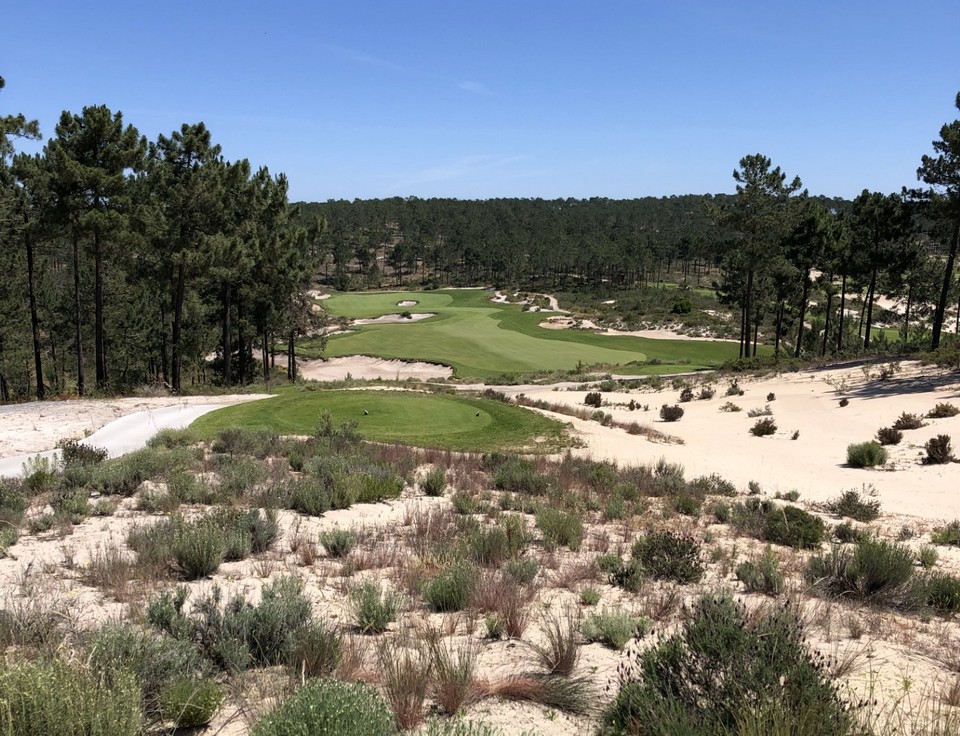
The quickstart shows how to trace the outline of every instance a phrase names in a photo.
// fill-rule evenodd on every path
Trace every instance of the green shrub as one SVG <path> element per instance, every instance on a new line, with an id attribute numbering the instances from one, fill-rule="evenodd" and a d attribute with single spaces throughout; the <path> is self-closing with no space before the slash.
<path id="1" fill-rule="evenodd" d="M 353 589 L 350 594 L 350 602 L 356 625 L 360 632 L 375 634 L 384 632 L 396 618 L 402 601 L 399 595 L 391 591 L 385 591 L 376 583 L 372 581 L 365 581 Z"/>
<path id="2" fill-rule="evenodd" d="M 197 443 L 201 440 L 195 430 L 188 428 L 176 429 L 166 428 L 160 430 L 146 442 L 146 446 L 150 448 L 161 448 L 170 449 L 176 447 L 189 446 Z"/>
<path id="3" fill-rule="evenodd" d="M 846 517 L 865 523 L 875 520 L 880 514 L 880 500 L 866 500 L 857 490 L 850 490 L 843 493 L 838 497 L 830 500 L 825 504 L 828 511 L 837 516 Z"/>
<path id="4" fill-rule="evenodd" d="M 239 427 L 233 427 L 222 431 L 213 442 L 211 450 L 215 453 L 225 453 L 231 455 L 248 455 L 261 459 L 269 455 L 278 453 L 280 445 L 279 438 L 277 434 L 262 430 L 256 430 Z"/>
<path id="5" fill-rule="evenodd" d="M 732 381 L 729 385 L 725 392 L 725 396 L 740 396 L 744 395 L 744 392 L 736 381 Z"/>
<path id="6" fill-rule="evenodd" d="M 160 697 L 161 709 L 163 720 L 172 722 L 176 728 L 188 728 L 205 726 L 214 718 L 226 695 L 221 687 L 211 680 L 207 679 L 196 680 L 190 679 L 182 679 L 162 689 Z"/>
<path id="7" fill-rule="evenodd" d="M 22 464 L 23 486 L 31 496 L 51 490 L 55 487 L 57 478 L 57 464 L 53 459 L 39 455 L 35 455 Z"/>
<path id="8" fill-rule="evenodd" d="M 806 579 L 832 595 L 893 604 L 902 604 L 908 592 L 907 586 L 913 576 L 914 566 L 914 555 L 910 549 L 900 544 L 865 537 L 858 541 L 854 550 L 835 548 L 825 555 L 816 555 L 809 560 L 805 575 Z"/>
<path id="9" fill-rule="evenodd" d="M 142 720 L 140 687 L 134 674 L 118 672 L 109 684 L 102 682 L 81 667 L 56 659 L 6 666 L 0 672 L 0 731 L 6 736 L 74 736 L 81 735 L 138 736 L 142 729 Z"/>
<path id="10" fill-rule="evenodd" d="M 184 577 L 189 580 L 206 577 L 216 572 L 225 557 L 227 537 L 223 529 L 211 523 L 195 523 L 191 524 L 180 524 L 173 537 L 171 552 Z"/>
<path id="11" fill-rule="evenodd" d="M 743 583 L 745 591 L 749 593 L 760 593 L 773 596 L 779 595 L 783 592 L 785 584 L 785 578 L 779 567 L 779 560 L 768 545 L 762 556 L 753 561 L 745 561 L 736 567 L 736 577 Z"/>
<path id="12" fill-rule="evenodd" d="M 475 498 L 470 494 L 464 491 L 457 491 L 450 499 L 456 513 L 463 515 L 471 515 L 477 512 L 477 503 Z"/>
<path id="13" fill-rule="evenodd" d="M 630 560 L 625 562 L 617 558 L 619 562 L 618 566 L 610 571 L 608 575 L 610 584 L 622 588 L 626 591 L 632 593 L 636 593 L 641 590 L 646 576 L 646 572 L 642 563 L 635 559 Z"/>
<path id="14" fill-rule="evenodd" d="M 718 474 L 714 473 L 708 476 L 699 476 L 690 483 L 691 488 L 702 494 L 709 495 L 734 496 L 737 494 L 735 485 Z"/>
<path id="15" fill-rule="evenodd" d="M 903 436 L 903 432 L 901 430 L 890 427 L 883 427 L 878 430 L 876 436 L 877 439 L 880 444 L 886 446 L 899 444 L 902 440 Z"/>
<path id="16" fill-rule="evenodd" d="M 927 576 L 918 586 L 918 592 L 921 603 L 934 609 L 943 614 L 953 615 L 960 612 L 960 579 L 952 575 L 941 573 L 935 573 Z"/>
<path id="17" fill-rule="evenodd" d="M 644 636 L 651 629 L 651 622 L 643 617 L 638 617 L 621 610 L 604 610 L 598 613 L 591 614 L 582 622 L 581 631 L 586 639 L 591 642 L 599 642 L 610 648 L 618 650 L 622 649 L 630 639 L 636 636 Z"/>
<path id="18" fill-rule="evenodd" d="M 68 519 L 74 524 L 79 524 L 89 515 L 90 511 L 89 497 L 87 491 L 83 489 L 65 489 L 56 491 L 50 502 L 55 514 Z"/>
<path id="19" fill-rule="evenodd" d="M 544 540 L 549 547 L 560 546 L 565 546 L 573 550 L 578 550 L 581 544 L 584 532 L 582 519 L 578 514 L 561 511 L 549 506 L 542 506 L 538 511 L 536 517 L 536 524 L 543 534 Z"/>
<path id="20" fill-rule="evenodd" d="M 695 495 L 686 493 L 682 493 L 674 497 L 673 502 L 673 508 L 678 514 L 695 517 L 699 516 L 703 501 Z"/>
<path id="21" fill-rule="evenodd" d="M 705 571 L 700 555 L 701 545 L 691 536 L 666 530 L 652 531 L 634 543 L 632 550 L 632 558 L 641 565 L 645 573 L 656 580 L 671 580 L 681 583 L 700 582 Z"/>
<path id="22" fill-rule="evenodd" d="M 511 457 L 502 462 L 495 470 L 493 479 L 495 488 L 499 490 L 530 495 L 541 495 L 546 493 L 550 486 L 549 478 L 538 473 L 534 465 L 528 461 L 515 457 Z"/>
<path id="23" fill-rule="evenodd" d="M 723 412 L 729 412 L 733 413 L 742 411 L 742 407 L 739 406 L 731 402 L 726 402 L 718 408 Z"/>
<path id="24" fill-rule="evenodd" d="M 466 534 L 464 543 L 466 550 L 466 555 L 481 565 L 497 566 L 522 553 L 528 542 L 527 536 L 522 518 L 515 515 L 507 515 L 498 526 L 486 527 L 477 525 Z"/>
<path id="25" fill-rule="evenodd" d="M 917 556 L 917 560 L 920 566 L 924 569 L 929 569 L 934 567 L 939 558 L 939 554 L 935 548 L 928 545 L 924 545 L 919 549 Z"/>
<path id="26" fill-rule="evenodd" d="M 446 473 L 443 468 L 437 467 L 432 469 L 426 473 L 421 481 L 420 486 L 425 495 L 432 497 L 441 497 L 446 486 Z"/>
<path id="27" fill-rule="evenodd" d="M 659 414 L 661 419 L 665 422 L 674 422 L 679 420 L 684 414 L 683 408 L 677 405 L 669 405 L 665 404 L 661 406 Z"/>
<path id="28" fill-rule="evenodd" d="M 388 736 L 396 733 L 393 714 L 375 689 L 365 684 L 348 684 L 337 680 L 319 679 L 302 686 L 289 698 L 258 721 L 251 731 L 252 736 L 301 736 L 305 734 L 335 736 Z"/>
<path id="29" fill-rule="evenodd" d="M 925 444 L 926 456 L 924 459 L 924 464 L 944 464 L 952 462 L 954 459 L 951 446 L 951 438 L 947 435 L 940 435 L 930 439 Z"/>
<path id="30" fill-rule="evenodd" d="M 825 533 L 825 524 L 821 519 L 797 507 L 788 505 L 780 508 L 771 508 L 765 515 L 763 530 L 763 538 L 769 542 L 799 549 L 810 549 L 818 547 L 822 543 Z"/>
<path id="31" fill-rule="evenodd" d="M 686 403 L 692 401 L 694 398 L 694 393 L 692 388 L 686 385 L 681 391 L 677 400 L 682 403 Z"/>
<path id="32" fill-rule="evenodd" d="M 585 606 L 594 606 L 598 604 L 601 598 L 601 593 L 593 587 L 587 587 L 580 591 L 579 599 L 581 604 Z"/>
<path id="33" fill-rule="evenodd" d="M 504 575 L 521 585 L 527 585 L 533 582 L 540 570 L 540 564 L 534 557 L 521 557 L 508 560 L 503 566 L 502 570 Z"/>
<path id="34" fill-rule="evenodd" d="M 954 520 L 945 526 L 935 529 L 931 534 L 931 541 L 936 544 L 958 546 L 960 546 L 960 520 Z"/>
<path id="35" fill-rule="evenodd" d="M 715 395 L 715 389 L 711 387 L 707 386 L 702 386 L 699 393 L 697 398 L 700 400 L 707 400 L 712 399 Z"/>
<path id="36" fill-rule="evenodd" d="M 937 403 L 934 408 L 927 413 L 927 418 L 948 418 L 960 414 L 960 409 L 950 403 Z"/>
<path id="37" fill-rule="evenodd" d="M 459 611 L 465 608 L 475 587 L 477 576 L 476 570 L 471 566 L 460 563 L 452 565 L 444 569 L 424 585 L 422 593 L 427 604 L 430 609 L 437 612 L 452 612 Z"/>
<path id="38" fill-rule="evenodd" d="M 320 543 L 326 550 L 329 556 L 335 558 L 343 558 L 353 550 L 357 543 L 357 537 L 352 531 L 336 528 L 319 534 L 318 539 Z"/>
<path id="39" fill-rule="evenodd" d="M 585 396 L 584 401 L 584 405 L 596 408 L 600 408 L 602 404 L 602 396 L 600 392 L 588 392 Z"/>
<path id="40" fill-rule="evenodd" d="M 758 420 L 749 430 L 752 435 L 759 437 L 766 436 L 774 434 L 777 430 L 777 426 L 774 420 L 768 417 Z"/>
<path id="41" fill-rule="evenodd" d="M 864 537 L 864 532 L 848 522 L 844 522 L 834 526 L 834 535 L 840 543 L 855 543 Z"/>
<path id="42" fill-rule="evenodd" d="M 909 430 L 918 429 L 926 425 L 925 424 L 920 417 L 914 414 L 903 412 L 893 425 L 893 429 L 898 430 Z"/>
<path id="43" fill-rule="evenodd" d="M 825 736 L 852 736 L 858 734 L 850 708 L 829 679 L 823 662 L 805 648 L 801 625 L 790 608 L 777 608 L 749 617 L 743 607 L 724 594 L 703 596 L 677 634 L 664 638 L 620 667 L 618 692 L 603 716 L 600 733 L 606 736 L 646 733 L 660 735 L 710 736 L 714 734 L 783 733 Z M 772 709 L 782 710 L 784 729 L 740 730 L 738 725 L 746 715 L 767 713 Z"/>
<path id="44" fill-rule="evenodd" d="M 847 464 L 852 467 L 857 468 L 866 468 L 884 464 L 887 460 L 887 453 L 884 447 L 877 441 L 869 441 L 862 443 L 856 443 L 848 445 L 847 450 Z"/>
<path id="45" fill-rule="evenodd" d="M 749 410 L 746 415 L 751 418 L 766 417 L 772 416 L 773 412 L 769 405 L 765 405 L 762 409 L 758 408 Z"/>

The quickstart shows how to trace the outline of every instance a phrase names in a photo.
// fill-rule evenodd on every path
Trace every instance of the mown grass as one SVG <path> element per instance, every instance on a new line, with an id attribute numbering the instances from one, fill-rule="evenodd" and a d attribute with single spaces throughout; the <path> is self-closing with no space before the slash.
<path id="1" fill-rule="evenodd" d="M 205 415 L 190 425 L 201 437 L 209 439 L 228 428 L 241 427 L 290 435 L 309 435 L 316 428 L 324 412 L 329 413 L 335 423 L 356 422 L 356 430 L 368 440 L 461 451 L 487 452 L 507 449 L 532 448 L 537 445 L 547 450 L 563 445 L 564 424 L 526 410 L 499 402 L 450 395 L 409 392 L 334 390 L 288 390 L 269 400 L 232 406 Z"/>
<path id="2" fill-rule="evenodd" d="M 424 292 L 358 293 L 335 294 L 322 304 L 334 317 L 367 318 L 408 311 L 436 313 L 435 317 L 406 324 L 359 325 L 352 333 L 329 338 L 324 355 L 331 357 L 361 354 L 393 359 L 422 360 L 451 366 L 458 377 L 492 378 L 502 374 L 574 369 L 580 364 L 617 366 L 617 372 L 636 374 L 660 373 L 666 370 L 693 370 L 712 367 L 735 358 L 736 347 L 729 343 L 708 340 L 698 341 L 657 340 L 630 336 L 605 336 L 581 330 L 548 330 L 538 326 L 549 314 L 523 311 L 520 306 L 489 302 L 490 292 L 478 289 Z M 320 356 L 319 343 L 308 340 L 298 345 L 298 353 L 308 357 Z M 415 307 L 397 307 L 402 300 L 418 301 Z"/>

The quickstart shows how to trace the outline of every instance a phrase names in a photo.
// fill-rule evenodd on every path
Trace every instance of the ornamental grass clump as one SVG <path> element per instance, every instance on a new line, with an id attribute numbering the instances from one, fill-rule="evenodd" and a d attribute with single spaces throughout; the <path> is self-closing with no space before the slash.
<path id="1" fill-rule="evenodd" d="M 870 522 L 878 518 L 880 514 L 880 501 L 875 499 L 868 499 L 855 490 L 852 489 L 843 493 L 839 497 L 829 500 L 825 505 L 828 511 L 837 516 L 850 518 L 865 523 Z"/>
<path id="2" fill-rule="evenodd" d="M 373 581 L 364 581 L 351 591 L 349 600 L 357 629 L 363 634 L 377 634 L 385 632 L 391 623 L 395 621 L 400 609 L 402 601 L 400 594 L 390 590 L 384 590 L 380 585 Z"/>
<path id="3" fill-rule="evenodd" d="M 762 556 L 754 560 L 742 562 L 736 569 L 736 577 L 743 584 L 745 592 L 752 593 L 760 593 L 765 595 L 774 596 L 780 595 L 784 590 L 785 586 L 785 578 L 779 567 L 779 559 L 768 545 Z"/>
<path id="4" fill-rule="evenodd" d="M 459 561 L 443 569 L 423 586 L 422 594 L 428 606 L 432 611 L 444 613 L 463 610 L 468 604 L 476 583 L 477 575 L 476 569 L 471 565 Z"/>
<path id="5" fill-rule="evenodd" d="M 642 636 L 649 632 L 651 625 L 650 620 L 619 609 L 604 609 L 600 612 L 591 614 L 585 618 L 581 626 L 581 632 L 586 639 L 591 642 L 598 642 L 614 650 L 622 650 L 629 640 L 636 636 Z"/>
<path id="6" fill-rule="evenodd" d="M 632 559 L 642 567 L 644 574 L 656 580 L 671 580 L 682 584 L 698 582 L 702 579 L 705 569 L 700 554 L 701 544 L 690 535 L 677 533 L 669 530 L 657 530 L 649 533 L 635 542 L 632 549 Z"/>

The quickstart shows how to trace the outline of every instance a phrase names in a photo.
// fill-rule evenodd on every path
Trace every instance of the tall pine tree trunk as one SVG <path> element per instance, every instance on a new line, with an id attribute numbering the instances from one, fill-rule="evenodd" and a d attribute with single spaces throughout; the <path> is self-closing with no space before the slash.
<path id="1" fill-rule="evenodd" d="M 295 330 L 291 329 L 288 340 L 287 356 L 288 362 L 288 379 L 293 382 L 297 380 L 297 369 L 295 357 Z"/>
<path id="2" fill-rule="evenodd" d="M 805 272 L 799 314 L 799 324 L 797 338 L 794 353 L 794 358 L 799 358 L 802 350 L 802 345 L 804 326 L 804 322 L 808 303 L 810 275 L 809 268 Z"/>
<path id="3" fill-rule="evenodd" d="M 224 385 L 232 385 L 232 379 L 231 363 L 232 355 L 231 312 L 231 289 L 229 284 L 225 283 L 222 286 L 222 301 L 223 305 L 222 326 L 222 363 L 223 381 Z"/>
<path id="4" fill-rule="evenodd" d="M 78 395 L 82 397 L 85 393 L 85 378 L 84 359 L 82 339 L 82 321 L 79 252 L 79 236 L 74 232 L 73 241 L 74 300 L 75 317 L 75 348 L 77 363 L 77 385 Z"/>
<path id="5" fill-rule="evenodd" d="M 172 338 L 172 389 L 175 393 L 179 393 L 181 389 L 182 345 L 182 317 L 185 292 L 185 253 L 181 252 L 177 270 L 177 278 L 174 292 Z"/>
<path id="6" fill-rule="evenodd" d="M 103 295 L 103 267 L 101 235 L 98 227 L 94 232 L 95 287 L 95 362 L 97 387 L 101 389 L 105 387 L 107 378 L 105 347 L 104 312 Z"/>
<path id="7" fill-rule="evenodd" d="M 841 352 L 843 348 L 843 329 L 845 313 L 845 305 L 846 285 L 847 277 L 845 272 L 842 277 L 841 293 L 838 320 L 837 352 Z"/>
<path id="8" fill-rule="evenodd" d="M 42 401 L 45 397 L 45 390 L 43 376 L 41 354 L 41 346 L 38 315 L 34 279 L 34 252 L 32 240 L 29 234 L 25 234 L 28 274 L 28 292 L 31 322 L 36 380 L 36 391 L 37 399 Z"/>
<path id="9" fill-rule="evenodd" d="M 871 332 L 872 314 L 873 310 L 877 276 L 877 268 L 874 268 L 871 274 L 871 279 L 868 290 L 868 297 L 865 305 L 866 311 L 866 323 L 864 337 L 864 348 L 868 349 L 870 345 Z"/>
<path id="10" fill-rule="evenodd" d="M 833 296 L 832 291 L 828 290 L 825 314 L 824 332 L 823 337 L 821 354 L 822 358 L 826 356 L 829 336 L 830 320 L 832 309 L 832 300 Z"/>
<path id="11" fill-rule="evenodd" d="M 947 260 L 944 278 L 934 317 L 932 332 L 932 349 L 936 350 L 940 345 L 941 333 L 945 317 L 946 305 L 953 278 L 954 265 L 960 240 L 960 221 L 954 227 L 952 241 Z"/>

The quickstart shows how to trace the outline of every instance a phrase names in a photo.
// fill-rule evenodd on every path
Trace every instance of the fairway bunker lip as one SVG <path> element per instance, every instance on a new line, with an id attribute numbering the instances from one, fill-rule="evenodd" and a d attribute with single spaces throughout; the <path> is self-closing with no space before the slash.
<path id="1" fill-rule="evenodd" d="M 305 379 L 323 382 L 343 380 L 348 377 L 367 380 L 405 380 L 409 378 L 424 380 L 438 378 L 452 378 L 454 369 L 442 364 L 423 361 L 406 361 L 391 359 L 386 359 L 363 355 L 330 358 L 326 360 L 298 360 L 298 371 Z"/>

